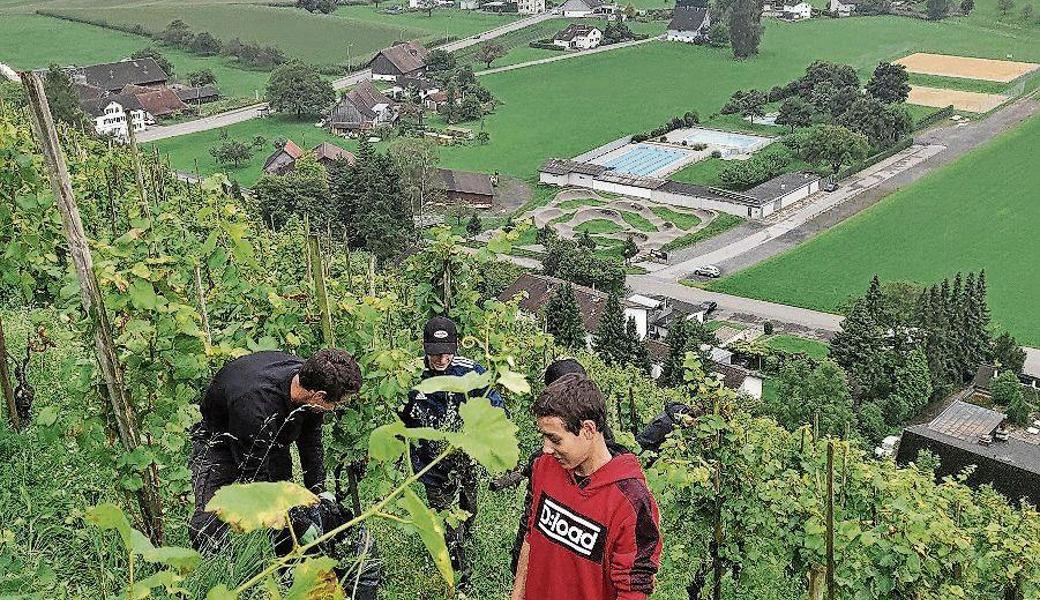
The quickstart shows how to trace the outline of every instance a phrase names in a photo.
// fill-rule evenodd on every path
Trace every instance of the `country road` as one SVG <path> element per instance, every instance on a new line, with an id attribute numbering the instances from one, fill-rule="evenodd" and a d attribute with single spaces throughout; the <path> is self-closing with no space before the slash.
<path id="1" fill-rule="evenodd" d="M 228 126 L 261 117 L 268 105 L 265 101 L 246 107 L 195 120 L 173 125 L 150 128 L 136 136 L 139 142 L 150 142 L 172 137 L 191 134 Z M 438 47 L 449 52 L 453 52 L 551 19 L 560 17 L 554 12 L 548 12 L 518 20 L 468 38 L 455 41 Z M 339 90 L 356 85 L 362 81 L 371 78 L 371 70 L 365 69 L 332 81 L 333 89 Z"/>
<path id="2" fill-rule="evenodd" d="M 541 59 L 480 71 L 475 73 L 476 76 L 481 76 L 499 73 L 532 66 L 550 63 L 569 59 L 576 58 L 623 48 L 635 46 L 661 39 L 659 36 L 640 40 L 636 40 L 603 46 L 588 50 L 562 53 L 558 56 Z"/>

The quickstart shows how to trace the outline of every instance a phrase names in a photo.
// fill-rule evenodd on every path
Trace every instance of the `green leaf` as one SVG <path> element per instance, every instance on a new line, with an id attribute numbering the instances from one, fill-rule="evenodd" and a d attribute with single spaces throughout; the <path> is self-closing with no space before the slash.
<path id="1" fill-rule="evenodd" d="M 151 272 L 147 265 L 142 262 L 138 262 L 131 268 L 130 272 L 134 275 L 140 278 L 145 279 L 150 279 L 151 276 Z"/>
<path id="2" fill-rule="evenodd" d="M 267 595 L 268 600 L 281 600 L 282 598 L 279 587 L 273 576 L 267 576 L 263 582 L 263 587 L 264 591 Z"/>
<path id="3" fill-rule="evenodd" d="M 399 420 L 393 423 L 376 428 L 369 436 L 369 456 L 376 461 L 387 463 L 396 461 L 403 455 L 406 449 L 405 444 L 398 436 L 404 433 L 405 425 Z"/>
<path id="4" fill-rule="evenodd" d="M 492 375 L 490 371 L 481 374 L 471 371 L 462 376 L 439 376 L 426 379 L 416 386 L 417 390 L 425 394 L 431 394 L 437 392 L 468 393 L 472 391 L 488 387 L 492 382 Z"/>
<path id="5" fill-rule="evenodd" d="M 88 509 L 85 516 L 86 520 L 98 526 L 104 530 L 116 529 L 123 541 L 124 545 L 128 550 L 132 547 L 131 533 L 132 529 L 123 511 L 117 506 L 111 503 L 103 503 Z"/>
<path id="6" fill-rule="evenodd" d="M 409 513 L 412 524 L 419 534 L 430 555 L 442 576 L 449 586 L 454 587 L 454 574 L 444 537 L 445 532 L 443 524 L 437 514 L 427 507 L 415 492 L 409 487 L 404 490 L 401 498 L 398 502 L 399 506 Z"/>
<path id="7" fill-rule="evenodd" d="M 526 394 L 530 393 L 530 385 L 523 374 L 504 368 L 499 373 L 499 379 L 498 383 L 515 394 Z"/>
<path id="8" fill-rule="evenodd" d="M 486 247 L 489 251 L 498 254 L 508 254 L 512 248 L 512 244 L 506 237 L 500 233 L 495 235 L 487 242 Z"/>
<path id="9" fill-rule="evenodd" d="M 143 557 L 146 561 L 154 563 L 160 563 L 184 571 L 192 570 L 197 567 L 201 559 L 200 553 L 190 548 L 171 546 L 161 546 L 163 547 L 153 548 L 150 552 L 143 553 Z"/>
<path id="10" fill-rule="evenodd" d="M 206 506 L 207 512 L 212 512 L 239 532 L 247 532 L 262 528 L 273 529 L 281 529 L 287 526 L 286 513 L 292 507 L 304 505 L 310 506 L 318 503 L 318 497 L 308 490 L 298 485 L 284 482 L 259 482 L 243 484 L 234 484 L 220 488 Z"/>
<path id="11" fill-rule="evenodd" d="M 166 570 L 155 573 L 146 578 L 134 583 L 131 590 L 131 597 L 135 600 L 149 598 L 153 589 L 159 587 L 163 587 L 169 592 L 173 593 L 181 590 L 179 585 L 183 578 L 173 571 Z"/>
<path id="12" fill-rule="evenodd" d="M 459 408 L 459 413 L 463 420 L 463 427 L 459 432 L 445 434 L 451 444 L 461 449 L 492 473 L 500 473 L 515 467 L 519 459 L 519 451 L 516 425 L 509 420 L 502 409 L 493 407 L 487 398 L 475 398 L 463 403 Z"/>
<path id="13" fill-rule="evenodd" d="M 160 299 L 156 294 L 152 284 L 148 281 L 139 279 L 131 283 L 128 289 L 131 301 L 135 308 L 145 310 L 152 310 L 159 307 L 161 303 Z"/>
<path id="14" fill-rule="evenodd" d="M 345 596 L 336 576 L 333 570 L 337 564 L 336 560 L 326 557 L 309 558 L 293 569 L 293 584 L 285 596 L 285 600 L 343 600 Z"/>
<path id="15" fill-rule="evenodd" d="M 226 585 L 221 584 L 211 589 L 210 589 L 206 596 L 206 600 L 238 600 L 238 595 L 231 590 L 228 589 Z"/>
<path id="16" fill-rule="evenodd" d="M 46 427 L 50 427 L 54 425 L 58 417 L 58 411 L 56 407 L 52 406 L 47 406 L 42 409 L 36 419 L 37 424 Z"/>

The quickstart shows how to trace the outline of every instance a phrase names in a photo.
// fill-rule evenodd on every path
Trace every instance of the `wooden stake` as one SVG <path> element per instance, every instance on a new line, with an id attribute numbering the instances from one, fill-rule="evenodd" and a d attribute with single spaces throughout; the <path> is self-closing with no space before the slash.
<path id="1" fill-rule="evenodd" d="M 630 425 L 632 436 L 638 436 L 640 426 L 634 401 L 634 396 L 633 387 L 630 385 L 628 389 L 628 395 L 630 419 Z"/>
<path id="2" fill-rule="evenodd" d="M 13 388 L 11 383 L 7 360 L 8 354 L 3 326 L 2 314 L 0 314 L 0 383 L 8 412 L 8 416 L 14 430 L 17 431 L 21 428 L 21 420 L 17 410 Z"/>
<path id="3" fill-rule="evenodd" d="M 335 341 L 327 290 L 325 282 L 325 271 L 320 250 L 318 235 L 310 235 L 308 239 L 308 247 L 310 258 L 309 262 L 313 265 L 312 272 L 313 283 L 317 302 L 320 313 L 323 338 L 326 347 L 335 347 Z"/>
<path id="4" fill-rule="evenodd" d="M 828 440 L 827 447 L 827 500 L 826 509 L 826 578 L 827 600 L 835 600 L 835 583 L 834 572 L 835 568 L 834 545 L 834 445 L 833 440 Z"/>
<path id="5" fill-rule="evenodd" d="M 204 289 L 202 284 L 201 271 L 200 265 L 196 263 L 194 266 L 194 276 L 203 328 L 206 336 L 206 348 L 208 352 L 212 345 L 212 339 L 210 325 L 208 319 L 208 312 Z"/>
<path id="6" fill-rule="evenodd" d="M 61 217 L 80 288 L 81 301 L 85 312 L 91 321 L 95 342 L 95 350 L 101 372 L 104 379 L 121 443 L 126 452 L 131 452 L 140 445 L 137 415 L 123 382 L 122 368 L 118 359 L 111 328 L 93 268 L 92 258 L 74 195 L 68 170 L 59 142 L 42 82 L 36 73 L 24 72 L 20 74 L 27 93 L 34 130 L 45 160 L 51 185 Z M 157 481 L 149 476 L 144 478 L 143 486 L 136 494 L 140 505 L 143 528 L 153 543 L 162 544 L 162 520 Z"/>
<path id="7" fill-rule="evenodd" d="M 151 213 L 151 208 L 139 152 L 136 141 L 136 135 L 134 131 L 132 116 L 127 120 L 128 130 L 128 141 L 131 153 L 132 162 L 135 174 L 135 178 L 141 201 L 144 207 Z"/>

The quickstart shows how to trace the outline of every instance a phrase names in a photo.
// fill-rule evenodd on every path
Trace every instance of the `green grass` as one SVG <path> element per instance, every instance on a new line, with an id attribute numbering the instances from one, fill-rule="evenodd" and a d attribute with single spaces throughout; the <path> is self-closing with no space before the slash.
<path id="1" fill-rule="evenodd" d="M 650 208 L 657 216 L 671 222 L 677 227 L 683 230 L 688 230 L 700 224 L 701 220 L 695 215 L 688 213 L 680 212 L 664 206 L 654 206 Z"/>
<path id="2" fill-rule="evenodd" d="M 604 219 L 594 219 L 584 222 L 574 227 L 574 231 L 578 233 L 583 233 L 587 232 L 591 234 L 608 233 L 613 233 L 620 232 L 624 230 L 621 226 L 611 221 Z"/>
<path id="3" fill-rule="evenodd" d="M 808 63 L 820 58 L 848 63 L 859 69 L 864 80 L 880 60 L 891 60 L 916 51 L 927 51 L 998 57 L 1011 53 L 1019 60 L 1040 60 L 1040 45 L 1028 31 L 1016 30 L 993 35 L 994 25 L 975 19 L 951 19 L 935 22 L 888 16 L 844 19 L 817 19 L 793 25 L 766 20 L 760 56 L 747 61 L 733 61 L 728 50 L 660 42 L 481 77 L 482 81 L 503 104 L 485 119 L 492 143 L 478 147 L 454 147 L 446 149 L 444 159 L 447 166 L 482 171 L 500 170 L 530 180 L 545 158 L 573 156 L 626 134 L 652 128 L 676 115 L 692 109 L 706 116 L 718 111 L 734 90 L 755 87 L 762 89 L 787 82 L 801 74 Z"/>
<path id="4" fill-rule="evenodd" d="M 628 211 L 619 211 L 622 218 L 628 225 L 637 230 L 643 232 L 656 232 L 657 228 L 648 220 L 644 217 L 636 213 Z"/>
<path id="5" fill-rule="evenodd" d="M 728 327 L 737 330 L 743 330 L 747 329 L 747 326 L 742 324 L 723 320 L 712 320 L 705 323 L 705 328 L 710 332 L 714 332 L 724 327 Z"/>
<path id="6" fill-rule="evenodd" d="M 672 180 L 714 187 L 723 187 L 722 181 L 719 175 L 721 171 L 726 165 L 728 161 L 718 158 L 709 157 L 687 166 L 669 176 Z"/>
<path id="7" fill-rule="evenodd" d="M 273 141 L 279 138 L 291 139 L 302 148 L 310 149 L 325 140 L 352 151 L 356 151 L 358 142 L 331 135 L 326 129 L 314 127 L 311 121 L 300 122 L 288 116 L 277 115 L 267 118 L 250 120 L 221 129 L 216 129 L 191 135 L 164 139 L 154 143 L 162 154 L 168 154 L 173 168 L 183 171 L 195 171 L 194 160 L 198 159 L 199 171 L 205 175 L 223 171 L 244 186 L 252 186 L 262 176 L 262 167 L 268 156 L 274 152 Z M 230 138 L 249 143 L 257 134 L 267 138 L 270 143 L 262 149 L 255 151 L 253 157 L 238 169 L 220 167 L 208 152 L 209 148 L 220 143 L 220 133 L 225 129 Z M 384 142 L 375 146 L 380 149 L 385 147 Z"/>
<path id="8" fill-rule="evenodd" d="M 386 14 L 381 11 L 389 7 L 389 3 L 384 3 L 377 7 L 372 5 L 356 6 L 341 6 L 332 14 L 359 23 L 368 23 L 400 29 L 425 31 L 424 40 L 443 39 L 446 35 L 461 38 L 469 37 L 509 23 L 520 18 L 515 14 L 497 14 L 476 10 L 444 9 L 435 9 L 429 17 L 425 11 L 409 11 L 399 14 Z"/>
<path id="9" fill-rule="evenodd" d="M 1040 155 L 1040 117 L 1034 117 L 1012 131 L 896 193 L 867 210 L 795 249 L 707 286 L 718 291 L 833 312 L 851 296 L 862 294 L 874 273 L 884 280 L 904 280 L 930 284 L 959 271 L 986 270 L 993 323 L 1012 332 L 1022 344 L 1040 346 L 1040 319 L 1036 319 L 1035 300 L 1040 294 L 1040 241 L 1033 224 L 1040 220 L 1040 203 L 1035 192 L 1040 186 L 1040 170 L 1036 170 L 1036 157 Z"/>
<path id="10" fill-rule="evenodd" d="M 61 65 L 82 65 L 119 60 L 127 57 L 135 51 L 156 44 L 150 39 L 90 25 L 75 23 L 54 18 L 34 15 L 3 15 L 0 19 L 0 60 L 15 69 L 29 69 L 45 67 L 52 62 Z M 270 73 L 236 68 L 231 61 L 222 57 L 202 57 L 164 46 L 161 51 L 174 64 L 175 76 L 185 76 L 190 72 L 205 68 L 212 70 L 217 79 L 218 88 L 222 94 L 233 97 L 252 97 L 255 90 L 263 91 Z"/>
<path id="11" fill-rule="evenodd" d="M 1006 83 L 981 80 L 920 74 L 910 73 L 910 85 L 992 94 L 1005 94 L 1010 86 Z"/>
<path id="12" fill-rule="evenodd" d="M 567 200 L 556 205 L 562 210 L 568 211 L 576 209 L 580 207 L 589 206 L 601 206 L 607 203 L 597 199 L 589 198 L 581 198 L 577 199 Z"/>
<path id="13" fill-rule="evenodd" d="M 661 249 L 666 252 L 676 250 L 687 247 L 719 234 L 744 222 L 744 219 L 727 213 L 720 212 L 707 226 L 695 232 L 679 237 L 664 245 Z"/>
<path id="14" fill-rule="evenodd" d="M 133 5 L 105 8 L 64 9 L 57 12 L 65 15 L 106 20 L 111 23 L 131 25 L 138 24 L 151 31 L 160 31 L 175 19 L 184 20 L 195 32 L 207 31 L 221 40 L 229 40 L 237 36 L 244 41 L 277 46 L 288 56 L 317 64 L 357 63 L 369 55 L 399 39 L 423 39 L 443 36 L 443 32 L 433 37 L 426 30 L 376 22 L 316 14 L 297 9 L 244 4 L 240 5 L 200 5 L 189 8 L 171 3 Z"/>
<path id="15" fill-rule="evenodd" d="M 549 221 L 549 224 L 554 224 L 563 223 L 571 220 L 575 213 L 573 212 L 569 212 L 561 215 Z"/>
<path id="16" fill-rule="evenodd" d="M 780 334 L 770 336 L 764 340 L 758 340 L 765 346 L 787 354 L 793 354 L 802 353 L 816 360 L 821 360 L 827 357 L 829 352 L 829 344 L 819 341 L 787 334 Z"/>

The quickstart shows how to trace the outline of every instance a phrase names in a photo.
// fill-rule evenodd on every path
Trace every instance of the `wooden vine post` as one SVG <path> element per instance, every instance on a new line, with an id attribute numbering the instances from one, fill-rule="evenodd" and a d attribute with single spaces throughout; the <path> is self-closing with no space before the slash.
<path id="1" fill-rule="evenodd" d="M 17 431 L 21 428 L 21 421 L 18 412 L 13 389 L 8 368 L 6 343 L 3 325 L 2 315 L 0 315 L 0 385 L 4 397 L 9 419 L 13 428 Z"/>
<path id="2" fill-rule="evenodd" d="M 828 440 L 827 449 L 827 475 L 826 524 L 826 584 L 827 600 L 835 600 L 835 581 L 834 574 L 835 566 L 834 543 L 834 440 Z"/>
<path id="3" fill-rule="evenodd" d="M 316 298 L 320 314 L 323 339 L 325 347 L 335 347 L 335 339 L 332 324 L 331 313 L 325 279 L 325 270 L 318 237 L 317 235 L 308 235 L 308 244 L 309 262 L 313 267 L 311 271 Z"/>
<path id="4" fill-rule="evenodd" d="M 79 284 L 83 308 L 90 321 L 94 336 L 96 354 L 101 373 L 104 379 L 119 437 L 124 450 L 131 452 L 140 445 L 137 414 L 124 384 L 122 368 L 118 360 L 111 327 L 93 268 L 92 258 L 74 195 L 69 174 L 41 80 L 35 73 L 24 72 L 20 74 L 27 93 L 34 131 L 44 157 L 51 185 L 61 217 L 71 257 Z M 141 512 L 143 529 L 153 543 L 160 544 L 162 540 L 162 516 L 157 482 L 148 469 L 141 488 L 136 493 Z"/>

